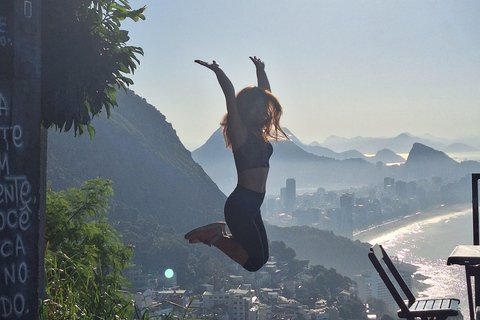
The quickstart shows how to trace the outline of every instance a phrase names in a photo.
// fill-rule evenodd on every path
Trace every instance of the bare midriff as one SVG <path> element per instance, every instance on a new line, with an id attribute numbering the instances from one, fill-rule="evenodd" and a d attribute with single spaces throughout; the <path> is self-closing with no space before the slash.
<path id="1" fill-rule="evenodd" d="M 265 167 L 260 168 L 256 168 L 248 169 L 238 173 L 238 184 L 246 188 L 254 191 L 260 193 L 266 193 L 266 184 L 269 168 Z"/>

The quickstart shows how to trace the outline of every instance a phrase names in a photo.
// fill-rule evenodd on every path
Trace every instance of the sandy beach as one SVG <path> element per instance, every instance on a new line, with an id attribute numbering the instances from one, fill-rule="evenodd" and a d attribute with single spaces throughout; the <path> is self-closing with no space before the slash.
<path id="1" fill-rule="evenodd" d="M 472 211 L 472 203 L 463 203 L 465 204 L 448 205 L 435 207 L 428 210 L 409 215 L 404 217 L 386 222 L 380 225 L 373 226 L 365 230 L 358 231 L 354 231 L 353 239 L 364 242 L 368 242 L 370 239 L 374 239 L 386 234 L 415 223 L 430 219 L 452 214 L 453 213 L 462 212 L 467 210 Z"/>

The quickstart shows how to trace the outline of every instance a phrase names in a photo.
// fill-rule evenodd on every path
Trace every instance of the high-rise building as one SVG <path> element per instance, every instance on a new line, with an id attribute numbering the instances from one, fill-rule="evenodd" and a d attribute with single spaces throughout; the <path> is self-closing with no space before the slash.
<path id="1" fill-rule="evenodd" d="M 291 213 L 293 212 L 295 208 L 296 198 L 296 183 L 295 179 L 291 178 L 290 178 L 286 180 L 286 186 L 285 205 L 285 209 L 286 213 Z"/>
<path id="2" fill-rule="evenodd" d="M 310 208 L 312 207 L 300 210 L 295 210 L 292 214 L 293 216 L 296 220 L 296 225 L 301 226 L 312 226 L 316 224 L 320 221 L 321 213 L 321 209 L 317 208 Z"/>
<path id="3" fill-rule="evenodd" d="M 338 235 L 344 236 L 348 238 L 352 238 L 353 234 L 353 220 L 352 215 L 353 217 L 354 198 L 355 198 L 353 193 L 344 193 L 340 198 L 340 213 L 338 231 Z"/>
<path id="4" fill-rule="evenodd" d="M 367 202 L 366 198 L 362 197 L 360 197 L 355 199 L 354 211 L 356 215 L 356 219 L 358 227 L 363 228 L 368 226 L 367 215 Z"/>
<path id="5" fill-rule="evenodd" d="M 417 182 L 413 181 L 411 181 L 407 183 L 407 197 L 410 198 L 415 198 L 417 193 Z"/>
<path id="6" fill-rule="evenodd" d="M 386 177 L 384 179 L 384 191 L 387 191 L 388 188 L 392 188 L 394 185 L 395 180 L 394 178 Z"/>
<path id="7" fill-rule="evenodd" d="M 395 183 L 395 187 L 397 199 L 404 201 L 407 199 L 407 183 L 404 181 L 398 181 Z"/>
<path id="8" fill-rule="evenodd" d="M 386 177 L 384 179 L 384 190 L 387 194 L 389 196 L 392 198 L 395 196 L 395 180 L 394 178 Z"/>

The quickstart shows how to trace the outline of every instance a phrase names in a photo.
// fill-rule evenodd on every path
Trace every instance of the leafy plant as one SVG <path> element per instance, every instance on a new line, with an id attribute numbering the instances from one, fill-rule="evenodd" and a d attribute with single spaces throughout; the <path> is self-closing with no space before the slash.
<path id="1" fill-rule="evenodd" d="M 48 190 L 47 199 L 46 242 L 47 246 L 45 261 L 46 281 L 46 298 L 43 302 L 40 311 L 41 318 L 46 319 L 128 319 L 135 313 L 129 295 L 121 291 L 122 287 L 128 283 L 122 274 L 122 270 L 129 265 L 133 253 L 132 248 L 123 244 L 120 240 L 120 236 L 108 222 L 105 216 L 108 210 L 108 197 L 112 195 L 111 181 L 98 178 L 85 182 L 81 189 L 71 188 L 58 192 Z"/>
<path id="2" fill-rule="evenodd" d="M 145 7 L 133 11 L 127 0 L 43 0 L 42 5 L 42 121 L 44 128 L 53 127 L 66 131 L 73 129 L 75 134 L 83 134 L 85 125 L 91 137 L 95 133 L 90 120 L 104 109 L 110 116 L 110 108 L 118 105 L 115 96 L 118 87 L 125 89 L 134 82 L 125 75 L 133 73 L 140 61 L 136 55 L 143 55 L 143 48 L 126 45 L 129 40 L 128 31 L 121 29 L 121 22 L 128 18 L 136 21 L 145 19 L 144 12 Z"/>

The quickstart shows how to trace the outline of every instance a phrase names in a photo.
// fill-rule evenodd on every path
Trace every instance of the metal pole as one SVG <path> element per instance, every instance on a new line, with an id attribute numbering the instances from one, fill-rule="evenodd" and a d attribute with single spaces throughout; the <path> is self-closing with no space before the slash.
<path id="1" fill-rule="evenodd" d="M 472 200 L 473 222 L 474 245 L 479 245 L 479 217 L 478 196 L 478 181 L 480 178 L 480 174 L 475 172 L 472 176 Z M 470 267 L 471 271 L 474 271 L 470 274 L 473 275 L 475 279 L 475 307 L 479 306 L 480 300 L 480 276 L 478 275 L 479 271 L 479 265 L 474 267 Z M 469 277 L 468 274 L 467 272 L 467 277 Z M 473 310 L 470 311 L 473 312 Z"/>
<path id="2" fill-rule="evenodd" d="M 479 216 L 478 195 L 478 181 L 480 178 L 480 173 L 476 173 L 472 174 L 472 201 L 473 223 L 473 234 L 474 238 L 473 240 L 474 245 L 479 245 L 480 241 L 479 240 Z"/>

